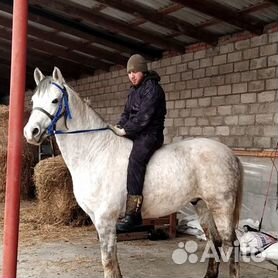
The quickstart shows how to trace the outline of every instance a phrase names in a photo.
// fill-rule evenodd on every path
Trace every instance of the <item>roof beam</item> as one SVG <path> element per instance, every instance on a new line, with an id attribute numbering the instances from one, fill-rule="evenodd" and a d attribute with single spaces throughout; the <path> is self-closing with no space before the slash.
<path id="1" fill-rule="evenodd" d="M 10 73 L 11 73 L 10 69 L 10 65 L 1 64 L 0 73 L 0 75 L 3 80 L 7 80 L 7 85 L 9 85 L 10 77 Z M 27 72 L 26 73 L 26 81 L 31 79 L 32 77 L 33 79 L 33 73 Z M 28 82 L 29 84 L 29 81 Z"/>
<path id="2" fill-rule="evenodd" d="M 9 85 L 7 84 L 7 80 L 5 79 L 3 80 L 0 76 L 0 100 L 5 96 L 9 95 Z"/>
<path id="3" fill-rule="evenodd" d="M 238 27 L 242 29 L 250 31 L 251 33 L 260 34 L 263 32 L 264 22 L 260 21 L 255 18 L 248 15 L 244 15 L 240 14 L 240 11 L 231 7 L 228 7 L 212 0 L 171 0 L 184 6 L 211 16 Z"/>
<path id="4" fill-rule="evenodd" d="M 73 21 L 65 18 L 56 14 L 53 14 L 42 9 L 36 6 L 29 6 L 29 15 L 28 17 L 29 21 L 37 23 L 57 30 L 63 32 L 68 33 L 75 36 L 85 40 L 91 43 L 97 43 L 108 47 L 116 50 L 120 52 L 124 52 L 129 54 L 138 53 L 142 54 L 146 59 L 160 58 L 162 53 L 161 51 L 155 48 L 146 46 L 141 43 L 124 40 L 116 36 L 112 36 L 111 34 L 101 34 L 93 29 L 77 21 Z M 4 11 L 12 15 L 12 7 L 0 1 L 0 10 Z M 3 0 L 4 2 L 7 0 Z"/>
<path id="5" fill-rule="evenodd" d="M 176 40 L 164 38 L 164 37 L 145 31 L 134 28 L 127 24 L 104 15 L 100 15 L 99 12 L 87 8 L 79 4 L 71 2 L 66 2 L 62 0 L 29 0 L 30 4 L 40 6 L 47 10 L 58 12 L 62 12 L 67 18 L 70 16 L 76 20 L 85 20 L 93 24 L 97 24 L 101 26 L 105 26 L 110 31 L 121 34 L 125 34 L 129 36 L 134 36 L 143 41 L 152 44 L 156 45 L 164 49 L 169 49 L 184 53 L 184 45 Z"/>
<path id="6" fill-rule="evenodd" d="M 259 10 L 261 10 L 270 7 L 272 4 L 269 2 L 258 2 L 258 3 L 251 6 L 245 8 L 237 12 L 241 15 L 244 16 L 247 14 L 255 12 Z M 198 27 L 203 28 L 219 23 L 219 19 L 213 18 L 205 22 L 200 25 L 198 25 Z"/>
<path id="7" fill-rule="evenodd" d="M 27 72 L 31 74 L 33 74 L 34 68 L 38 67 L 44 72 L 49 75 L 53 70 L 54 65 L 55 65 L 61 69 L 65 77 L 70 78 L 77 78 L 81 75 L 76 71 L 76 67 L 71 66 L 63 61 L 62 62 L 52 61 L 51 56 L 49 59 L 47 56 L 39 54 L 38 52 L 35 56 L 34 53 L 29 50 L 27 56 Z M 10 48 L 7 50 L 0 50 L 0 64 L 2 64 L 10 66 L 11 59 L 10 58 L 10 53 L 11 55 Z M 30 81 L 33 81 L 33 77 L 32 80 Z M 74 68 L 74 70 L 71 69 Z"/>
<path id="8" fill-rule="evenodd" d="M 108 70 L 110 66 L 110 65 L 93 58 L 88 56 L 84 56 L 80 54 L 57 45 L 51 44 L 45 41 L 42 42 L 40 39 L 36 39 L 28 36 L 28 46 L 29 50 L 31 48 L 46 52 L 47 53 L 52 53 L 52 55 L 57 55 L 66 59 L 74 62 L 77 61 L 83 65 L 87 65 L 93 68 L 99 68 L 104 70 Z M 2 35 L 2 37 L 11 40 L 11 31 L 7 31 L 5 29 L 1 31 Z"/>
<path id="9" fill-rule="evenodd" d="M 48 41 L 64 46 L 71 50 L 77 50 L 86 54 L 96 56 L 99 58 L 104 59 L 111 61 L 116 64 L 124 64 L 127 62 L 127 58 L 123 56 L 118 53 L 115 53 L 101 49 L 102 48 L 95 47 L 89 44 L 89 42 L 85 43 L 79 42 L 70 38 L 62 37 L 56 32 L 51 32 L 45 31 L 37 27 L 32 26 L 28 25 L 28 34 L 39 38 Z M 4 27 L 11 28 L 12 19 L 5 18 L 0 16 L 0 24 Z"/>
<path id="10" fill-rule="evenodd" d="M 270 7 L 271 5 L 272 7 L 272 3 L 267 1 L 263 2 L 259 2 L 243 9 L 239 11 L 239 14 L 243 15 L 256 12 L 257 11 L 259 11 Z M 277 4 L 278 6 L 278 1 Z"/>
<path id="11" fill-rule="evenodd" d="M 269 2 L 270 2 L 275 5 L 277 6 L 278 5 L 278 1 L 276 0 L 265 0 Z"/>
<path id="12" fill-rule="evenodd" d="M 156 9 L 149 8 L 143 5 L 132 2 L 120 0 L 99 0 L 97 1 L 103 4 L 136 16 L 140 16 L 146 20 L 173 30 L 177 32 L 208 43 L 210 44 L 218 41 L 218 36 L 217 36 L 211 32 L 204 30 L 202 30 L 191 24 L 168 15 L 163 15 L 155 10 Z"/>
<path id="13" fill-rule="evenodd" d="M 77 62 L 67 60 L 60 57 L 54 56 L 48 53 L 44 52 L 40 50 L 32 49 L 28 49 L 27 57 L 28 59 L 28 63 L 34 60 L 34 63 L 36 63 L 36 66 L 46 65 L 50 65 L 52 71 L 53 66 L 55 65 L 60 68 L 63 72 L 68 72 L 68 76 L 71 77 L 77 77 L 81 74 L 78 73 L 81 72 L 89 74 L 93 74 L 95 69 L 93 68 L 78 64 Z M 1 49 L 7 53 L 4 57 L 8 57 L 10 60 L 10 57 L 11 41 L 0 38 L 0 49 Z M 5 34 L 3 33 L 1 29 L 1 33 Z"/>

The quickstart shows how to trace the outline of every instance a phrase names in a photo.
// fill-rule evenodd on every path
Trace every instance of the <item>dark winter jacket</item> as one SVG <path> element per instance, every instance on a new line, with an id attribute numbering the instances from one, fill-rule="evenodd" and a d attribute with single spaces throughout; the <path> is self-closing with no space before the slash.
<path id="1" fill-rule="evenodd" d="M 125 129 L 126 135 L 131 138 L 136 138 L 139 134 L 144 133 L 156 133 L 163 134 L 165 116 L 166 114 L 166 107 L 165 94 L 161 86 L 159 85 L 160 77 L 156 72 L 152 71 L 147 72 L 142 83 L 138 86 L 131 86 L 126 104 L 120 120 L 118 124 Z"/>

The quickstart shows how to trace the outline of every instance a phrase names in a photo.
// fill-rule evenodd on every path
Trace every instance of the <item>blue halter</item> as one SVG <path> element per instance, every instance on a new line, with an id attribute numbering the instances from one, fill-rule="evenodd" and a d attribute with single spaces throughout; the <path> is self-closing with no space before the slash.
<path id="1" fill-rule="evenodd" d="M 89 132 L 95 132 L 99 131 L 108 130 L 109 128 L 108 126 L 106 127 L 95 129 L 80 130 L 70 131 L 66 131 L 56 130 L 56 124 L 60 118 L 64 116 L 65 120 L 65 125 L 67 119 L 72 119 L 72 117 L 69 106 L 68 97 L 68 93 L 65 87 L 62 87 L 58 84 L 54 82 L 50 83 L 52 84 L 58 88 L 62 93 L 62 97 L 60 100 L 57 112 L 53 115 L 52 115 L 42 108 L 38 107 L 34 107 L 33 110 L 38 110 L 42 112 L 48 116 L 50 118 L 51 122 L 47 130 L 48 135 L 70 134 L 84 133 Z"/>
<path id="2" fill-rule="evenodd" d="M 47 130 L 48 134 L 51 135 L 55 134 L 56 132 L 55 130 L 56 124 L 60 118 L 64 115 L 65 119 L 65 122 L 68 118 L 71 119 L 72 119 L 72 117 L 69 106 L 68 99 L 68 94 L 66 88 L 60 86 L 59 84 L 53 82 L 50 84 L 52 84 L 58 88 L 61 92 L 62 93 L 62 97 L 60 100 L 59 104 L 58 109 L 51 122 Z M 62 112 L 64 106 L 65 110 L 63 111 Z"/>

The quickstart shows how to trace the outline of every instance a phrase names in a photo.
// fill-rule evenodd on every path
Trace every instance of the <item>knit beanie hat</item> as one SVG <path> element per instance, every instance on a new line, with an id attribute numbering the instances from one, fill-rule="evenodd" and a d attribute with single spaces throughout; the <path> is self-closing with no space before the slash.
<path id="1" fill-rule="evenodd" d="M 147 72 L 148 70 L 147 63 L 144 57 L 138 54 L 133 54 L 129 59 L 127 63 L 127 73 L 132 72 Z"/>

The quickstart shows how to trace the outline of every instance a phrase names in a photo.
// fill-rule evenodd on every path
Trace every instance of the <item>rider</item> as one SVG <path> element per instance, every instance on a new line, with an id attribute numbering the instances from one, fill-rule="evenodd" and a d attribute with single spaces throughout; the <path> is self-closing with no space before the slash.
<path id="1" fill-rule="evenodd" d="M 129 157 L 129 161 L 127 173 L 127 189 L 128 193 L 127 197 L 125 217 L 117 224 L 117 230 L 122 231 L 128 231 L 135 226 L 142 224 L 141 209 L 143 198 L 142 194 L 145 174 L 147 164 L 155 151 L 163 145 L 164 137 L 163 133 L 166 108 L 165 94 L 161 86 L 159 85 L 160 77 L 155 71 L 148 71 L 146 60 L 140 54 L 135 54 L 130 57 L 127 64 L 127 69 L 128 77 L 131 83 L 127 101 L 119 122 L 116 126 L 110 127 L 117 135 L 127 137 L 133 141 L 133 146 Z"/>

